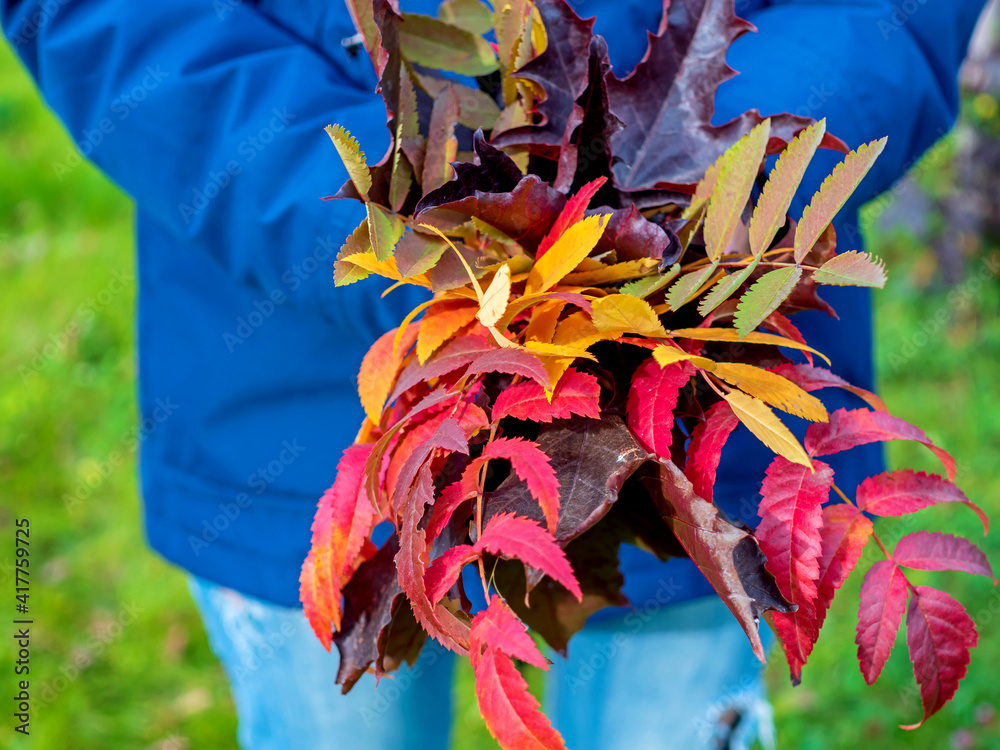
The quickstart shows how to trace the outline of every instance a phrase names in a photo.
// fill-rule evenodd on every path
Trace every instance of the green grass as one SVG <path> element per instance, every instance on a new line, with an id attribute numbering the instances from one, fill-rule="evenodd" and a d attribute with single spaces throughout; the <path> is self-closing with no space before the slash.
<path id="1" fill-rule="evenodd" d="M 0 46 L 0 321 L 0 539 L 0 587 L 13 588 L 13 520 L 28 516 L 32 525 L 32 684 L 36 697 L 49 685 L 50 706 L 38 706 L 30 742 L 14 735 L 8 710 L 0 726 L 0 747 L 30 747 L 42 750 L 234 748 L 235 719 L 223 673 L 213 657 L 180 573 L 147 550 L 141 535 L 134 458 L 128 437 L 136 421 L 134 386 L 133 286 L 109 294 L 114 272 L 130 274 L 134 266 L 130 203 L 93 168 L 84 163 L 58 179 L 51 163 L 64 162 L 71 142 L 41 102 L 8 48 Z M 1000 486 L 994 460 L 1000 437 L 1000 410 L 993 389 L 1000 376 L 1000 326 L 996 323 L 1000 285 L 992 276 L 956 305 L 933 283 L 933 259 L 926 248 L 901 233 L 875 237 L 873 247 L 889 260 L 890 284 L 877 298 L 882 392 L 894 412 L 917 423 L 959 459 L 962 484 L 970 497 L 1000 519 Z M 927 574 L 928 580 L 941 581 L 972 610 L 983 639 L 957 699 L 922 730 L 906 734 L 895 727 L 919 718 L 919 704 L 901 639 L 878 686 L 867 689 L 857 670 L 853 642 L 859 570 L 835 605 L 801 687 L 791 689 L 779 656 L 768 667 L 781 747 L 801 750 L 853 747 L 870 740 L 885 748 L 996 747 L 997 725 L 980 722 L 1000 699 L 995 667 L 1000 659 L 1000 593 L 986 581 L 956 574 Z M 456 717 L 461 750 L 493 747 L 477 714 L 467 667 L 460 673 Z M 917 521 L 975 536 L 978 522 L 965 508 L 943 508 L 923 513 Z M 945 326 L 901 365 L 891 359 L 940 308 L 948 311 Z M 117 449 L 126 457 L 79 505 L 64 500 Z M 917 446 L 897 445 L 890 452 L 894 464 L 933 468 L 933 460 Z M 11 705 L 13 678 L 7 671 L 1 681 L 6 707 Z M 0 660 L 9 666 L 12 638 L 0 638 Z M 902 527 L 886 522 L 879 532 L 891 539 Z M 995 561 L 1000 545 L 993 537 L 984 544 Z M 93 316 L 79 311 L 94 297 Z"/>

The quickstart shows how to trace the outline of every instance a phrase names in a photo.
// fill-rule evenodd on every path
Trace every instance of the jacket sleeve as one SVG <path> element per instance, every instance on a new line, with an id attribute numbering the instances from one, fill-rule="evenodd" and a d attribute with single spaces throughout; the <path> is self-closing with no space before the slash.
<path id="1" fill-rule="evenodd" d="M 79 148 L 134 199 L 138 212 L 176 237 L 184 251 L 209 253 L 233 279 L 267 292 L 277 288 L 289 292 L 290 305 L 314 309 L 350 333 L 371 337 L 395 325 L 423 292 L 409 287 L 392 294 L 389 305 L 375 303 L 383 287 L 367 282 L 335 289 L 329 271 L 339 246 L 364 215 L 360 206 L 347 201 L 323 202 L 320 197 L 335 192 L 347 175 L 322 127 L 338 121 L 359 138 L 366 153 L 378 161 L 389 145 L 383 102 L 373 91 L 375 82 L 368 60 L 326 56 L 268 19 L 248 3 L 227 2 L 224 13 L 210 0 L 137 3 L 130 0 L 0 0 L 0 16 L 5 34 Z M 310 257 L 322 261 L 318 273 L 302 273 L 302 262 Z"/>
<path id="2" fill-rule="evenodd" d="M 785 111 L 827 120 L 829 130 L 852 147 L 888 135 L 887 147 L 842 214 L 850 222 L 860 205 L 889 188 L 935 141 L 944 136 L 954 123 L 959 106 L 957 75 L 984 0 L 776 0 L 765 8 L 747 15 L 760 32 L 742 36 L 731 48 L 728 62 L 742 74 L 719 87 L 716 122 L 722 122 L 753 106 L 765 113 Z M 820 150 L 804 181 L 792 211 L 801 209 L 843 155 Z M 846 226 L 849 241 L 859 238 Z"/>

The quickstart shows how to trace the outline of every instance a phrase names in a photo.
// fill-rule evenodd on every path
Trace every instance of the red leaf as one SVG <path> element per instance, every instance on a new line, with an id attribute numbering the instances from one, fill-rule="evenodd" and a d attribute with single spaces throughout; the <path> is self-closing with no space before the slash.
<path id="1" fill-rule="evenodd" d="M 392 508 L 400 508 L 400 496 L 408 492 L 419 470 L 431 456 L 435 449 L 440 449 L 467 454 L 469 436 L 465 429 L 451 415 L 449 411 L 444 411 L 409 430 L 394 448 L 386 473 L 385 483 L 386 491 L 392 499 Z"/>
<path id="2" fill-rule="evenodd" d="M 358 374 L 358 387 L 360 399 L 367 416 L 377 424 L 380 420 L 380 416 L 396 377 L 403 358 L 410 349 L 417 334 L 417 326 L 408 326 L 403 335 L 399 346 L 393 355 L 393 347 L 397 329 L 388 332 L 379 338 L 370 348 L 363 359 Z"/>
<path id="3" fill-rule="evenodd" d="M 675 419 L 673 411 L 676 406 L 680 389 L 687 383 L 694 371 L 688 362 L 679 362 L 662 367 L 651 357 L 643 363 L 634 373 L 627 403 L 628 423 L 644 449 L 660 457 L 669 458 Z"/>
<path id="4" fill-rule="evenodd" d="M 893 647 L 901 622 L 909 585 L 900 569 L 891 561 L 877 561 L 866 575 L 861 589 L 856 641 L 861 672 L 867 684 L 871 685 L 877 680 Z"/>
<path id="5" fill-rule="evenodd" d="M 719 401 L 707 410 L 705 421 L 700 423 L 693 431 L 691 441 L 687 450 L 687 458 L 684 469 L 685 474 L 692 483 L 695 494 L 709 502 L 713 501 L 713 490 L 722 450 L 730 434 L 740 422 L 726 401 Z"/>
<path id="6" fill-rule="evenodd" d="M 447 525 L 456 509 L 464 502 L 475 497 L 476 492 L 463 491 L 463 484 L 460 480 L 445 487 L 440 496 L 433 506 L 431 517 L 426 528 L 427 538 L 432 541 L 437 538 Z"/>
<path id="7" fill-rule="evenodd" d="M 943 592 L 927 586 L 916 586 L 913 590 L 907 613 L 907 642 L 916 680 L 919 684 L 924 718 L 916 724 L 901 727 L 905 729 L 916 729 L 953 697 L 960 681 L 965 675 L 970 659 L 970 649 L 977 645 L 978 635 L 974 624 L 960 603 Z"/>
<path id="8" fill-rule="evenodd" d="M 451 548 L 435 560 L 428 568 L 425 575 L 425 583 L 429 601 L 435 604 L 441 600 L 457 581 L 465 565 L 478 558 L 480 553 L 470 545 L 460 545 Z"/>
<path id="9" fill-rule="evenodd" d="M 335 483 L 322 495 L 312 526 L 312 548 L 300 576 L 300 595 L 306 616 L 325 648 L 329 651 L 332 643 L 332 630 L 339 630 L 341 623 L 341 595 L 350 573 L 375 520 L 375 514 L 365 495 L 362 482 L 365 464 L 373 445 L 353 445 L 346 449 L 338 465 Z"/>
<path id="10" fill-rule="evenodd" d="M 878 396 L 864 389 L 852 385 L 847 381 L 824 368 L 800 364 L 793 364 L 789 363 L 770 368 L 772 372 L 789 379 L 805 391 L 810 392 L 829 387 L 839 387 L 852 393 L 860 398 L 877 411 L 887 411 L 887 407 Z"/>
<path id="11" fill-rule="evenodd" d="M 541 258 L 554 243 L 569 227 L 583 219 L 590 201 L 606 181 L 607 177 L 600 177 L 583 185 L 574 196 L 570 197 L 551 228 L 539 245 L 536 255 L 536 261 Z"/>
<path id="12" fill-rule="evenodd" d="M 537 500 L 545 516 L 548 529 L 554 534 L 558 523 L 560 503 L 559 483 L 549 458 L 536 443 L 518 438 L 498 438 L 487 444 L 478 461 L 497 459 L 509 459 L 513 470 L 526 484 L 533 497 Z"/>
<path id="13" fill-rule="evenodd" d="M 804 345 L 808 344 L 805 339 L 797 327 L 785 316 L 777 312 L 772 312 L 762 323 L 762 325 L 785 337 Z M 803 350 L 803 355 L 808 359 L 809 365 L 813 365 L 813 356 L 811 351 Z"/>
<path id="14" fill-rule="evenodd" d="M 982 551 L 965 538 L 938 532 L 919 531 L 910 534 L 900 540 L 893 552 L 893 558 L 898 565 L 915 569 L 936 571 L 945 570 L 953 570 L 986 576 L 997 582 L 987 558 Z"/>
<path id="15" fill-rule="evenodd" d="M 939 459 L 946 468 L 949 479 L 954 480 L 956 469 L 954 459 L 945 451 L 934 445 L 922 431 L 902 419 L 883 412 L 863 409 L 851 410 L 839 409 L 831 414 L 827 423 L 814 423 L 808 428 L 804 446 L 811 456 L 823 456 L 844 451 L 865 444 L 896 439 L 912 440 L 926 445 Z"/>
<path id="16" fill-rule="evenodd" d="M 577 415 L 599 419 L 601 387 L 593 375 L 570 368 L 562 377 L 554 390 L 551 402 L 546 398 L 544 389 L 534 381 L 522 382 L 507 388 L 499 394 L 493 406 L 492 415 L 493 421 L 497 422 L 504 417 L 508 417 L 542 423 L 547 423 L 555 419 L 564 419 Z"/>
<path id="17" fill-rule="evenodd" d="M 495 372 L 519 375 L 532 379 L 545 387 L 549 387 L 550 381 L 549 376 L 542 363 L 535 355 L 523 350 L 505 348 L 505 349 L 494 348 L 478 357 L 468 368 L 467 373 L 472 374 Z"/>
<path id="18" fill-rule="evenodd" d="M 534 641 L 528 633 L 526 625 L 521 622 L 499 595 L 493 595 L 487 609 L 478 613 L 472 621 L 470 640 L 470 655 L 475 669 L 483 648 L 496 648 L 509 656 L 533 665 L 545 670 L 549 668 L 548 662 L 539 651 Z"/>
<path id="19" fill-rule="evenodd" d="M 769 466 L 761 490 L 762 497 L 759 513 L 762 518 L 755 535 L 767 559 L 767 569 L 773 574 L 783 596 L 799 608 L 795 613 L 774 613 L 773 620 L 787 656 L 793 679 L 797 681 L 818 634 L 815 605 L 822 549 L 821 534 L 822 518 L 821 507 L 828 497 L 833 478 L 832 468 L 821 462 L 813 461 L 813 470 L 779 456 Z"/>
<path id="20" fill-rule="evenodd" d="M 413 495 L 405 505 L 399 531 L 400 548 L 395 558 L 400 585 L 410 602 L 413 614 L 426 632 L 446 647 L 459 653 L 465 653 L 467 649 L 467 640 L 461 632 L 464 627 L 451 612 L 431 602 L 426 589 L 425 578 L 428 555 L 426 533 L 417 527 L 427 505 L 433 502 L 433 484 L 430 470 L 426 467 L 421 471 L 414 488 Z"/>
<path id="21" fill-rule="evenodd" d="M 539 705 L 528 690 L 528 685 L 510 658 L 496 648 L 488 648 L 479 660 L 475 668 L 476 692 L 480 711 L 491 734 L 504 750 L 558 750 L 566 748 L 562 738 L 539 709 Z"/>
<path id="22" fill-rule="evenodd" d="M 540 571 L 562 585 L 576 597 L 578 601 L 582 600 L 582 592 L 563 550 L 559 547 L 550 533 L 529 518 L 502 513 L 490 519 L 480 538 L 474 546 L 477 551 L 484 550 L 494 555 L 510 559 L 515 558 Z"/>
<path id="23" fill-rule="evenodd" d="M 454 371 L 471 363 L 485 353 L 492 351 L 493 347 L 484 335 L 467 335 L 449 341 L 421 365 L 415 358 L 403 369 L 389 398 L 390 403 L 400 396 L 405 391 L 421 382 L 426 382 Z"/>
<path id="24" fill-rule="evenodd" d="M 815 619 L 817 635 L 825 619 L 826 613 L 837 591 L 855 567 L 874 529 L 872 522 L 853 505 L 845 504 L 835 504 L 823 508 L 823 525 L 821 529 L 822 553 L 820 560 L 820 572 L 818 581 Z"/>
<path id="25" fill-rule="evenodd" d="M 867 478 L 857 487 L 856 499 L 861 510 L 879 516 L 899 516 L 915 512 L 939 503 L 954 502 L 965 504 L 976 513 L 984 527 L 984 533 L 988 531 L 988 518 L 983 510 L 970 501 L 955 484 L 937 475 L 909 470 L 899 470 Z"/>

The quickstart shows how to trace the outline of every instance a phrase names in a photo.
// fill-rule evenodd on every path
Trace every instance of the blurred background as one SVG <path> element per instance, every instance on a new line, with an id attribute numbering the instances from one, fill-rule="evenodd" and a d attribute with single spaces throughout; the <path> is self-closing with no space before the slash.
<path id="1" fill-rule="evenodd" d="M 35 715 L 28 741 L 12 732 L 13 675 L 4 674 L 0 747 L 29 747 L 41 750 L 235 748 L 235 715 L 224 676 L 210 650 L 181 573 L 153 555 L 143 543 L 137 494 L 132 211 L 128 199 L 78 155 L 72 142 L 42 103 L 9 47 L 0 44 L 0 557 L 0 586 L 5 594 L 14 588 L 14 518 L 30 517 L 32 560 L 32 681 Z M 1000 406 L 995 389 L 1000 379 L 1000 15 L 994 2 L 990 20 L 982 24 L 963 74 L 963 105 L 960 123 L 895 188 L 869 205 L 861 222 L 871 250 L 885 258 L 891 274 L 886 289 L 876 294 L 880 388 L 893 413 L 915 423 L 957 458 L 964 492 L 1000 523 Z M 920 705 L 902 634 L 879 684 L 868 689 L 857 670 L 854 641 L 858 588 L 874 556 L 866 556 L 837 599 L 800 687 L 791 688 L 780 653 L 767 667 L 780 747 L 801 750 L 857 747 L 863 741 L 885 748 L 1000 748 L 1000 635 L 1000 592 L 985 579 L 953 573 L 915 575 L 921 582 L 938 580 L 969 609 L 982 638 L 956 699 L 921 730 L 907 734 L 896 727 L 920 716 Z M 478 715 L 468 667 L 459 673 L 454 747 L 458 750 L 495 748 Z M 879 533 L 890 542 L 924 525 L 976 537 L 979 522 L 963 507 L 925 510 L 914 522 L 888 518 Z M 890 464 L 935 471 L 932 456 L 913 444 L 893 444 Z M 982 542 L 995 567 L 1000 565 L 1000 535 Z M 13 663 L 12 638 L 0 638 L 2 664 Z"/>

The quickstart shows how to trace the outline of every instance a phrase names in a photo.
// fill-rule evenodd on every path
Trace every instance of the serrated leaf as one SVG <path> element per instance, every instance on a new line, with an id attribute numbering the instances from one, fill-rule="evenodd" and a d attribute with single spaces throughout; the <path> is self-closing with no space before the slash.
<path id="1" fill-rule="evenodd" d="M 596 299 L 592 303 L 592 322 L 599 332 L 633 333 L 644 337 L 665 338 L 666 333 L 658 317 L 653 309 L 645 300 L 629 295 L 612 294 Z"/>
<path id="2" fill-rule="evenodd" d="M 913 588 L 907 613 L 907 643 L 915 677 L 920 687 L 923 717 L 917 724 L 900 727 L 904 729 L 916 729 L 953 697 L 970 661 L 970 650 L 978 644 L 978 634 L 974 623 L 961 604 L 942 591 L 926 586 L 917 586 Z"/>
<path id="3" fill-rule="evenodd" d="M 469 365 L 485 354 L 496 351 L 485 337 L 480 335 L 466 335 L 448 342 L 443 346 L 423 364 L 418 361 L 411 361 L 404 367 L 389 397 L 390 404 L 403 393 L 417 384 L 437 378 Z"/>
<path id="4" fill-rule="evenodd" d="M 566 750 L 562 738 L 539 709 L 539 705 L 529 691 L 527 683 L 509 657 L 496 648 L 487 648 L 478 661 L 474 671 L 479 709 L 488 729 L 503 750 Z"/>
<path id="5" fill-rule="evenodd" d="M 649 358 L 638 367 L 633 375 L 627 403 L 628 424 L 644 449 L 658 457 L 669 458 L 673 437 L 673 430 L 676 420 L 674 413 L 680 391 L 688 382 L 695 372 L 689 363 L 683 362 L 662 366 L 653 358 Z"/>
<path id="6" fill-rule="evenodd" d="M 328 125 L 325 129 L 336 149 L 344 165 L 355 188 L 363 199 L 367 200 L 367 194 L 372 184 L 371 177 L 364 154 L 360 149 L 358 142 L 341 125 Z"/>
<path id="7" fill-rule="evenodd" d="M 803 211 L 802 218 L 797 224 L 794 243 L 794 256 L 796 263 L 800 262 L 808 253 L 860 183 L 884 148 L 887 139 L 883 138 L 863 145 L 846 156 L 826 178 L 808 206 Z"/>
<path id="8" fill-rule="evenodd" d="M 761 489 L 762 498 L 759 513 L 762 519 L 754 534 L 767 560 L 767 568 L 772 574 L 783 596 L 798 607 L 797 612 L 773 615 L 773 621 L 788 660 L 793 680 L 797 682 L 818 635 L 815 606 L 822 548 L 821 533 L 822 519 L 821 507 L 828 498 L 833 479 L 833 471 L 827 465 L 817 461 L 813 462 L 813 470 L 777 456 L 768 468 Z"/>
<path id="9" fill-rule="evenodd" d="M 797 266 L 780 268 L 770 271 L 759 278 L 741 298 L 734 319 L 735 327 L 742 337 L 751 332 L 784 302 L 790 294 L 801 277 L 802 269 Z"/>
<path id="10" fill-rule="evenodd" d="M 608 215 L 594 215 L 583 219 L 570 227 L 556 240 L 543 257 L 537 260 L 529 275 L 526 287 L 526 294 L 548 291 L 564 277 L 573 271 L 590 253 L 601 238 L 608 219 Z"/>
<path id="11" fill-rule="evenodd" d="M 770 120 L 764 120 L 728 150 L 722 160 L 721 169 L 708 204 L 704 230 L 707 256 L 714 262 L 725 252 L 734 236 L 752 189 L 765 152 L 770 131 Z"/>
<path id="12" fill-rule="evenodd" d="M 871 685 L 878 679 L 893 647 L 900 626 L 908 592 L 908 584 L 901 570 L 892 561 L 882 560 L 874 563 L 866 575 L 861 589 L 856 639 L 861 672 L 867 684 Z"/>
<path id="13" fill-rule="evenodd" d="M 511 276 L 510 267 L 505 264 L 497 270 L 489 286 L 483 295 L 479 311 L 476 316 L 482 324 L 487 327 L 493 326 L 500 320 L 507 308 L 511 289 Z"/>
<path id="14" fill-rule="evenodd" d="M 415 339 L 417 332 L 413 327 L 408 327 L 399 346 L 395 346 L 396 330 L 386 333 L 373 344 L 363 359 L 358 375 L 358 390 L 361 403 L 369 419 L 375 424 L 380 423 L 383 408 L 395 381 L 404 357 Z"/>
<path id="15" fill-rule="evenodd" d="M 855 286 L 883 288 L 887 278 L 884 263 L 868 253 L 864 253 L 852 250 L 835 256 L 814 272 L 812 277 L 815 282 L 830 285 Z"/>
<path id="16" fill-rule="evenodd" d="M 740 422 L 726 401 L 719 401 L 706 411 L 705 420 L 694 429 L 687 451 L 684 472 L 692 484 L 695 494 L 709 502 L 713 502 L 713 490 L 716 478 L 716 474 L 721 458 L 721 453 L 731 433 Z"/>
<path id="17" fill-rule="evenodd" d="M 509 386 L 500 393 L 493 406 L 492 417 L 494 423 L 505 417 L 547 423 L 555 419 L 564 419 L 577 415 L 599 419 L 601 387 L 593 375 L 570 368 L 555 388 L 550 402 L 543 387 L 532 380 Z"/>
<path id="18" fill-rule="evenodd" d="M 699 304 L 698 309 L 699 314 L 706 317 L 721 304 L 727 300 L 749 277 L 756 268 L 759 260 L 755 257 L 749 265 L 720 279 L 703 298 Z"/>
<path id="19" fill-rule="evenodd" d="M 578 601 L 582 600 L 582 592 L 564 552 L 557 544 L 552 535 L 531 519 L 508 513 L 500 513 L 490 518 L 481 536 L 475 543 L 475 548 L 506 559 L 516 559 L 540 571 L 562 585 L 575 596 Z"/>
<path id="20" fill-rule="evenodd" d="M 585 217 L 585 213 L 590 201 L 606 181 L 606 177 L 600 177 L 582 186 L 574 195 L 570 197 L 549 231 L 539 245 L 536 254 L 536 258 L 541 258 L 566 231 L 570 227 L 579 222 Z"/>
<path id="21" fill-rule="evenodd" d="M 825 369 L 803 364 L 783 364 L 770 370 L 792 381 L 808 392 L 830 387 L 838 387 L 848 391 L 859 397 L 874 409 L 881 411 L 887 411 L 887 407 L 878 396 L 864 389 L 853 386 L 845 380 Z"/>
<path id="22" fill-rule="evenodd" d="M 981 550 L 965 538 L 939 532 L 919 531 L 910 534 L 900 539 L 892 553 L 893 558 L 898 565 L 914 569 L 935 571 L 946 570 L 960 571 L 988 577 L 997 585 L 997 580 L 993 575 L 991 567 L 986 557 Z"/>
<path id="23" fill-rule="evenodd" d="M 922 431 L 902 419 L 880 411 L 838 409 L 832 413 L 827 423 L 809 425 L 805 439 L 805 445 L 811 456 L 823 456 L 844 451 L 860 445 L 897 439 L 911 440 L 926 445 L 938 458 L 946 468 L 948 478 L 954 481 L 956 470 L 955 461 L 947 452 L 933 444 Z"/>
<path id="24" fill-rule="evenodd" d="M 717 269 L 717 262 L 680 276 L 667 292 L 665 300 L 671 310 L 676 310 L 694 298 L 702 287 L 713 275 Z"/>
<path id="25" fill-rule="evenodd" d="M 364 467 L 373 445 L 351 445 L 344 453 L 338 465 L 335 483 L 324 493 L 319 503 L 312 526 L 312 541 L 309 560 L 300 577 L 300 595 L 307 620 L 327 651 L 331 649 L 332 631 L 339 631 L 341 626 L 341 597 L 343 588 L 354 569 L 354 563 L 370 533 L 376 517 L 365 495 L 362 481 Z"/>
<path id="26" fill-rule="evenodd" d="M 984 526 L 984 535 L 988 532 L 989 522 L 985 512 L 969 500 L 955 484 L 937 475 L 909 470 L 898 470 L 866 478 L 858 487 L 856 497 L 858 507 L 867 513 L 879 516 L 902 516 L 940 503 L 955 502 L 966 504 L 977 516 Z"/>
<path id="27" fill-rule="evenodd" d="M 823 508 L 823 523 L 821 528 L 822 546 L 815 613 L 815 628 L 818 634 L 835 594 L 855 567 L 874 529 L 872 522 L 853 505 L 845 504 L 835 504 Z"/>
<path id="28" fill-rule="evenodd" d="M 452 338 L 456 333 L 476 319 L 477 309 L 475 303 L 469 300 L 437 300 L 427 310 L 419 325 L 416 350 L 418 360 L 422 365 L 445 342 Z"/>
<path id="29" fill-rule="evenodd" d="M 559 483 L 548 455 L 541 450 L 537 443 L 519 438 L 496 438 L 487 444 L 481 455 L 470 463 L 463 475 L 463 481 L 467 487 L 474 477 L 478 477 L 481 467 L 490 460 L 509 460 L 516 475 L 523 481 L 543 512 L 549 531 L 554 534 L 558 525 L 560 502 Z"/>
<path id="30" fill-rule="evenodd" d="M 403 55 L 407 60 L 434 70 L 448 71 L 470 76 L 488 75 L 498 69 L 497 58 L 488 42 L 480 36 L 441 20 L 417 14 L 405 14 L 403 22 L 398 25 L 399 44 Z"/>
<path id="31" fill-rule="evenodd" d="M 675 264 L 664 273 L 629 282 L 621 287 L 620 292 L 643 299 L 648 298 L 649 296 L 662 289 L 679 274 L 680 268 L 680 264 Z"/>
<path id="32" fill-rule="evenodd" d="M 709 327 L 707 328 L 695 328 L 677 329 L 667 332 L 670 337 L 707 341 L 733 342 L 738 341 L 749 344 L 760 344 L 786 347 L 810 352 L 819 356 L 829 364 L 830 360 L 820 352 L 804 344 L 782 336 L 754 331 L 742 336 L 735 328 Z"/>
<path id="33" fill-rule="evenodd" d="M 564 284 L 574 286 L 600 286 L 633 279 L 651 274 L 659 267 L 659 260 L 654 258 L 642 258 L 642 259 L 627 261 L 592 270 L 571 273 L 562 280 Z"/>
<path id="34" fill-rule="evenodd" d="M 764 187 L 751 219 L 749 236 L 750 246 L 754 256 L 759 258 L 770 245 L 777 233 L 785 224 L 788 210 L 808 166 L 826 131 L 826 121 L 823 119 L 802 130 L 788 145 L 779 158 Z"/>
<path id="35" fill-rule="evenodd" d="M 405 224 L 399 216 L 389 213 L 383 207 L 371 202 L 367 202 L 367 219 L 369 236 L 372 249 L 378 261 L 386 261 L 391 257 L 396 246 L 405 231 Z"/>
<path id="36" fill-rule="evenodd" d="M 470 545 L 458 545 L 447 550 L 427 567 L 425 575 L 425 583 L 428 600 L 433 604 L 437 604 L 456 583 L 465 565 L 479 558 L 481 553 Z"/>
<path id="37" fill-rule="evenodd" d="M 828 417 L 826 409 L 820 401 L 806 392 L 790 381 L 774 373 L 748 364 L 736 362 L 717 362 L 712 370 L 715 375 L 752 396 L 782 410 L 811 421 L 825 422 Z"/>
<path id="38" fill-rule="evenodd" d="M 653 357 L 658 364 L 663 367 L 682 361 L 689 362 L 703 369 L 714 370 L 716 364 L 713 360 L 703 357 L 686 353 L 682 350 L 672 346 L 662 345 L 658 345 L 653 350 Z"/>
<path id="39" fill-rule="evenodd" d="M 792 433 L 787 428 L 762 401 L 755 399 L 740 391 L 732 390 L 724 396 L 741 422 L 759 439 L 774 452 L 790 461 L 811 468 L 809 457 Z"/>
<path id="40" fill-rule="evenodd" d="M 496 648 L 507 655 L 547 671 L 549 667 L 548 662 L 542 655 L 524 625 L 500 596 L 494 594 L 490 599 L 489 606 L 474 617 L 471 625 L 470 654 L 474 668 L 483 649 Z"/>
<path id="41" fill-rule="evenodd" d="M 550 387 L 549 377 L 540 360 L 529 351 L 514 349 L 492 349 L 479 357 L 468 367 L 467 374 L 473 374 L 495 372 L 522 376 L 534 380 L 546 388 Z"/>

